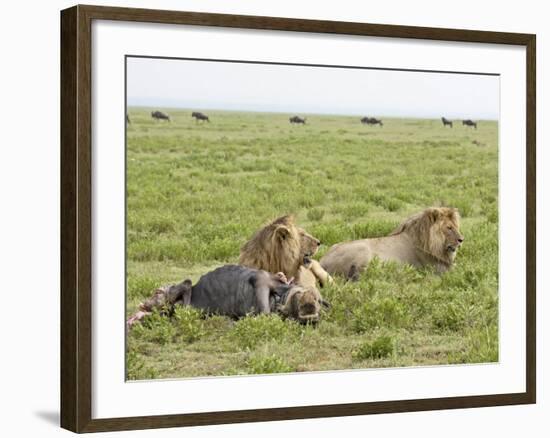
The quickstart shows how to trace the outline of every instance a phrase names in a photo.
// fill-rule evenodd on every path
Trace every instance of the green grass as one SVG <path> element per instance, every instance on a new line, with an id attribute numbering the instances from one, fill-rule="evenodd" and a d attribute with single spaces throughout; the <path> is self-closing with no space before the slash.
<path id="1" fill-rule="evenodd" d="M 394 349 L 394 344 L 392 338 L 388 336 L 381 336 L 370 342 L 367 341 L 359 346 L 356 351 L 354 351 L 352 355 L 355 359 L 359 360 L 370 359 L 379 359 L 387 357 L 391 355 Z"/>
<path id="2" fill-rule="evenodd" d="M 498 150 L 498 123 L 481 120 L 476 131 L 459 125 L 444 129 L 439 120 L 384 119 L 384 127 L 360 125 L 358 117 L 307 115 L 307 126 L 290 126 L 287 115 L 207 111 L 212 123 L 196 124 L 186 110 L 168 110 L 174 122 L 155 122 L 149 117 L 150 109 L 129 108 L 127 160 L 127 307 L 129 315 L 158 286 L 191 278 L 194 282 L 204 273 L 225 263 L 237 263 L 240 247 L 264 222 L 286 213 L 295 213 L 299 224 L 323 242 L 318 258 L 333 244 L 345 240 L 386 235 L 404 218 L 431 205 L 456 206 L 463 216 L 462 230 L 466 240 L 457 256 L 455 269 L 443 275 L 396 264 L 372 263 L 356 284 L 338 280 L 321 292 L 332 304 L 317 328 L 304 327 L 276 315 L 245 318 L 237 322 L 220 316 L 207 318 L 192 309 L 179 309 L 172 319 L 155 314 L 128 336 L 127 375 L 129 379 L 163 378 L 462 363 L 498 361 Z"/>

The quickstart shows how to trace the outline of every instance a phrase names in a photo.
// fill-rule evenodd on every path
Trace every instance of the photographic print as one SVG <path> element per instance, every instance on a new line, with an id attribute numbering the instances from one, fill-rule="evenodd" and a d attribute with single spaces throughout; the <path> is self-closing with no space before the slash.
<path id="1" fill-rule="evenodd" d="M 126 380 L 137 380 L 489 363 L 499 361 L 499 219 L 498 198 L 500 78 L 498 74 L 408 70 L 341 66 L 126 56 Z"/>
<path id="2" fill-rule="evenodd" d="M 61 427 L 78 433 L 528 404 L 536 403 L 536 35 L 515 33 L 79 5 L 61 12 Z"/>

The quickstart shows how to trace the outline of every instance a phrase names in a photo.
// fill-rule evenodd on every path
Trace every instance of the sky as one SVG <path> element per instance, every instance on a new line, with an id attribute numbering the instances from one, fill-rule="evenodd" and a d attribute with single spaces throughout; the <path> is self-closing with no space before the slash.
<path id="1" fill-rule="evenodd" d="M 181 59 L 127 58 L 127 98 L 129 106 L 168 107 L 202 110 L 221 110 L 279 112 L 294 114 L 331 114 L 398 117 L 498 119 L 500 102 L 499 95 L 499 76 L 474 74 L 421 72 L 341 68 L 198 61 Z"/>

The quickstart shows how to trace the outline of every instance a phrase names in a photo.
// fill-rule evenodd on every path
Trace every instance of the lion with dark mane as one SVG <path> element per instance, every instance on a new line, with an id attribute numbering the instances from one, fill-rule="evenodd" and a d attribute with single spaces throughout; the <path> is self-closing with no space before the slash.
<path id="1" fill-rule="evenodd" d="M 465 239 L 459 230 L 460 215 L 457 209 L 444 207 L 432 207 L 410 217 L 401 223 L 389 236 L 345 242 L 333 245 L 320 261 L 321 266 L 329 273 L 342 275 L 355 280 L 361 271 L 375 256 L 384 261 L 393 261 L 409 264 L 416 267 L 431 266 L 440 274 L 452 268 L 457 250 Z"/>
<path id="2" fill-rule="evenodd" d="M 293 216 L 286 215 L 276 219 L 256 232 L 250 240 L 243 245 L 240 253 L 239 264 L 247 267 L 264 270 L 272 273 L 283 272 L 289 279 L 294 277 L 296 283 L 304 287 L 315 287 L 318 280 L 322 286 L 332 280 L 330 276 L 320 265 L 316 260 L 312 260 L 312 256 L 316 253 L 321 242 L 296 225 Z"/>

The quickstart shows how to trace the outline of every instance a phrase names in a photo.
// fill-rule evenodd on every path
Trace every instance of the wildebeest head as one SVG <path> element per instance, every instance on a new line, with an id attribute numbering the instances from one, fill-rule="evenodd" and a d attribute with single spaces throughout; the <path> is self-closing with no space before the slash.
<path id="1" fill-rule="evenodd" d="M 185 280 L 182 282 L 177 284 L 165 286 L 156 289 L 152 297 L 139 304 L 139 309 L 147 312 L 151 312 L 155 309 L 165 312 L 171 313 L 175 304 L 189 304 L 190 302 L 192 286 L 191 280 Z"/>
<path id="2" fill-rule="evenodd" d="M 155 311 L 159 311 L 161 315 L 172 315 L 176 304 L 186 305 L 190 304 L 192 287 L 191 280 L 184 280 L 183 282 L 173 285 L 162 286 L 155 290 L 152 297 L 139 304 L 137 312 L 132 315 L 127 319 L 126 326 L 128 331 L 134 324 L 139 322 L 145 317 Z"/>
<path id="3" fill-rule="evenodd" d="M 176 304 L 183 305 L 189 305 L 191 301 L 192 284 L 191 280 L 187 279 L 182 282 L 171 286 L 170 286 L 167 292 L 167 299 L 171 304 L 176 305 Z"/>
<path id="4" fill-rule="evenodd" d="M 280 313 L 286 317 L 294 319 L 303 324 L 315 324 L 319 322 L 320 316 L 321 306 L 330 307 L 329 303 L 323 300 L 319 292 L 316 288 L 304 288 L 296 285 L 292 285 L 284 299 L 284 303 L 279 308 Z"/>

